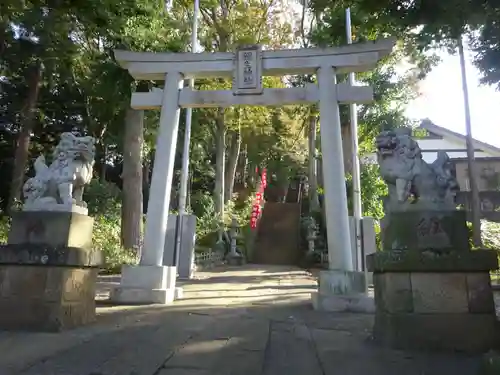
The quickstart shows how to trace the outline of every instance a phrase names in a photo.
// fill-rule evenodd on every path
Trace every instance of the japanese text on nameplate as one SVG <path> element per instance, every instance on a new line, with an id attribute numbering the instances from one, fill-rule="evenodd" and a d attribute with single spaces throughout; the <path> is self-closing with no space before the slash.
<path id="1" fill-rule="evenodd" d="M 256 79 L 255 68 L 256 70 L 256 51 L 240 51 L 240 57 L 243 65 L 239 68 L 242 70 L 242 81 L 240 84 L 244 87 L 253 88 L 257 86 Z"/>

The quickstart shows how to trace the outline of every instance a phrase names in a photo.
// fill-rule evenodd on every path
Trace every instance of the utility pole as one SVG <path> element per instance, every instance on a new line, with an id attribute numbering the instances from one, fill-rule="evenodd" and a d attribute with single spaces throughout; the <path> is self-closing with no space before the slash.
<path id="1" fill-rule="evenodd" d="M 470 110 L 468 88 L 466 70 L 465 60 L 462 35 L 457 38 L 458 44 L 458 49 L 460 61 L 462 85 L 464 104 L 464 110 L 466 130 L 467 159 L 468 163 L 469 184 L 471 196 L 470 205 L 472 219 L 473 243 L 475 247 L 482 247 L 481 232 L 481 206 L 479 196 L 479 192 L 477 184 L 478 177 L 475 160 L 474 143 L 472 135 Z"/>
<path id="2" fill-rule="evenodd" d="M 316 142 L 316 132 L 317 122 L 318 118 L 316 113 L 311 112 L 308 119 L 309 123 L 308 135 L 309 149 L 309 166 L 308 164 L 309 174 L 309 193 L 310 211 L 319 211 L 320 207 L 318 198 L 318 194 L 317 190 L 318 186 L 317 175 L 317 165 Z M 316 108 L 314 108 L 314 112 L 316 112 Z"/>
<path id="3" fill-rule="evenodd" d="M 181 172 L 180 190 L 178 206 L 178 213 L 175 232 L 174 265 L 178 266 L 179 257 L 181 249 L 182 237 L 183 216 L 187 213 L 186 210 L 187 195 L 189 180 L 189 161 L 192 118 L 192 108 L 187 108 L 186 112 L 185 131 L 184 135 L 182 167 Z M 194 3 L 193 20 L 191 40 L 191 51 L 196 52 L 198 29 L 199 7 L 199 0 L 195 0 Z M 192 77 L 188 82 L 188 87 L 193 88 L 194 86 L 194 80 Z"/>
<path id="4" fill-rule="evenodd" d="M 356 269 L 359 271 L 363 271 L 363 260 L 362 237 L 361 231 L 362 209 L 361 191 L 360 172 L 359 150 L 358 143 L 358 124 L 357 105 L 353 102 L 350 106 L 350 129 L 352 145 L 352 175 L 353 189 L 352 193 L 353 205 L 353 216 L 355 223 L 356 252 L 357 256 L 357 265 Z M 352 44 L 352 32 L 350 8 L 346 8 L 346 34 L 348 44 Z M 354 86 L 355 82 L 355 77 L 353 72 L 349 72 L 349 85 Z"/>

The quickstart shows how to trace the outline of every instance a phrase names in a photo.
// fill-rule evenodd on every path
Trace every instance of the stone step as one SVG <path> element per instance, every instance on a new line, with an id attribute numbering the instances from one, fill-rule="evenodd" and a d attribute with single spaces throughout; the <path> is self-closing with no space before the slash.
<path id="1" fill-rule="evenodd" d="M 261 264 L 296 264 L 300 256 L 299 250 L 300 236 L 300 208 L 299 204 L 267 202 L 264 208 L 255 243 L 254 261 Z"/>

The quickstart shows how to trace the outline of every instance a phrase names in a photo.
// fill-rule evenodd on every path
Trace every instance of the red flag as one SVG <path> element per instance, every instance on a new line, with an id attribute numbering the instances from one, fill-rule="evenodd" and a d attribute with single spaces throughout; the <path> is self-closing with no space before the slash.
<path id="1" fill-rule="evenodd" d="M 252 218 L 250 222 L 250 225 L 251 229 L 255 229 L 257 225 L 257 221 L 256 218 Z"/>

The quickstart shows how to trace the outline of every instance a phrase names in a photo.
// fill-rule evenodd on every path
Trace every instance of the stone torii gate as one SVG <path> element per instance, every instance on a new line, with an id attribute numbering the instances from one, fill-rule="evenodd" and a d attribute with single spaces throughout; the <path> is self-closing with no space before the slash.
<path id="1" fill-rule="evenodd" d="M 321 141 L 323 164 L 329 267 L 320 277 L 320 291 L 313 299 L 328 297 L 329 304 L 344 305 L 345 296 L 356 295 L 364 291 L 363 273 L 353 271 L 342 146 L 339 103 L 369 103 L 374 95 L 370 87 L 358 87 L 336 82 L 336 74 L 367 71 L 373 68 L 379 60 L 390 53 L 396 42 L 393 38 L 332 48 L 262 51 L 260 46 L 242 46 L 234 53 L 221 52 L 213 53 L 160 53 L 115 51 L 115 59 L 137 80 L 165 80 L 164 89 L 154 89 L 148 93 L 132 93 L 131 106 L 136 109 L 161 109 L 154 167 L 151 182 L 143 248 L 139 266 L 123 266 L 121 285 L 112 292 L 112 299 L 123 302 L 138 303 L 168 303 L 174 300 L 176 271 L 175 266 L 164 266 L 163 257 L 171 190 L 180 111 L 180 107 L 227 107 L 240 105 L 273 106 L 319 102 Z M 281 76 L 294 74 L 317 74 L 317 83 L 299 88 L 268 89 L 262 87 L 262 76 Z M 183 87 L 184 78 L 221 77 L 233 79 L 233 91 L 199 91 Z"/>

